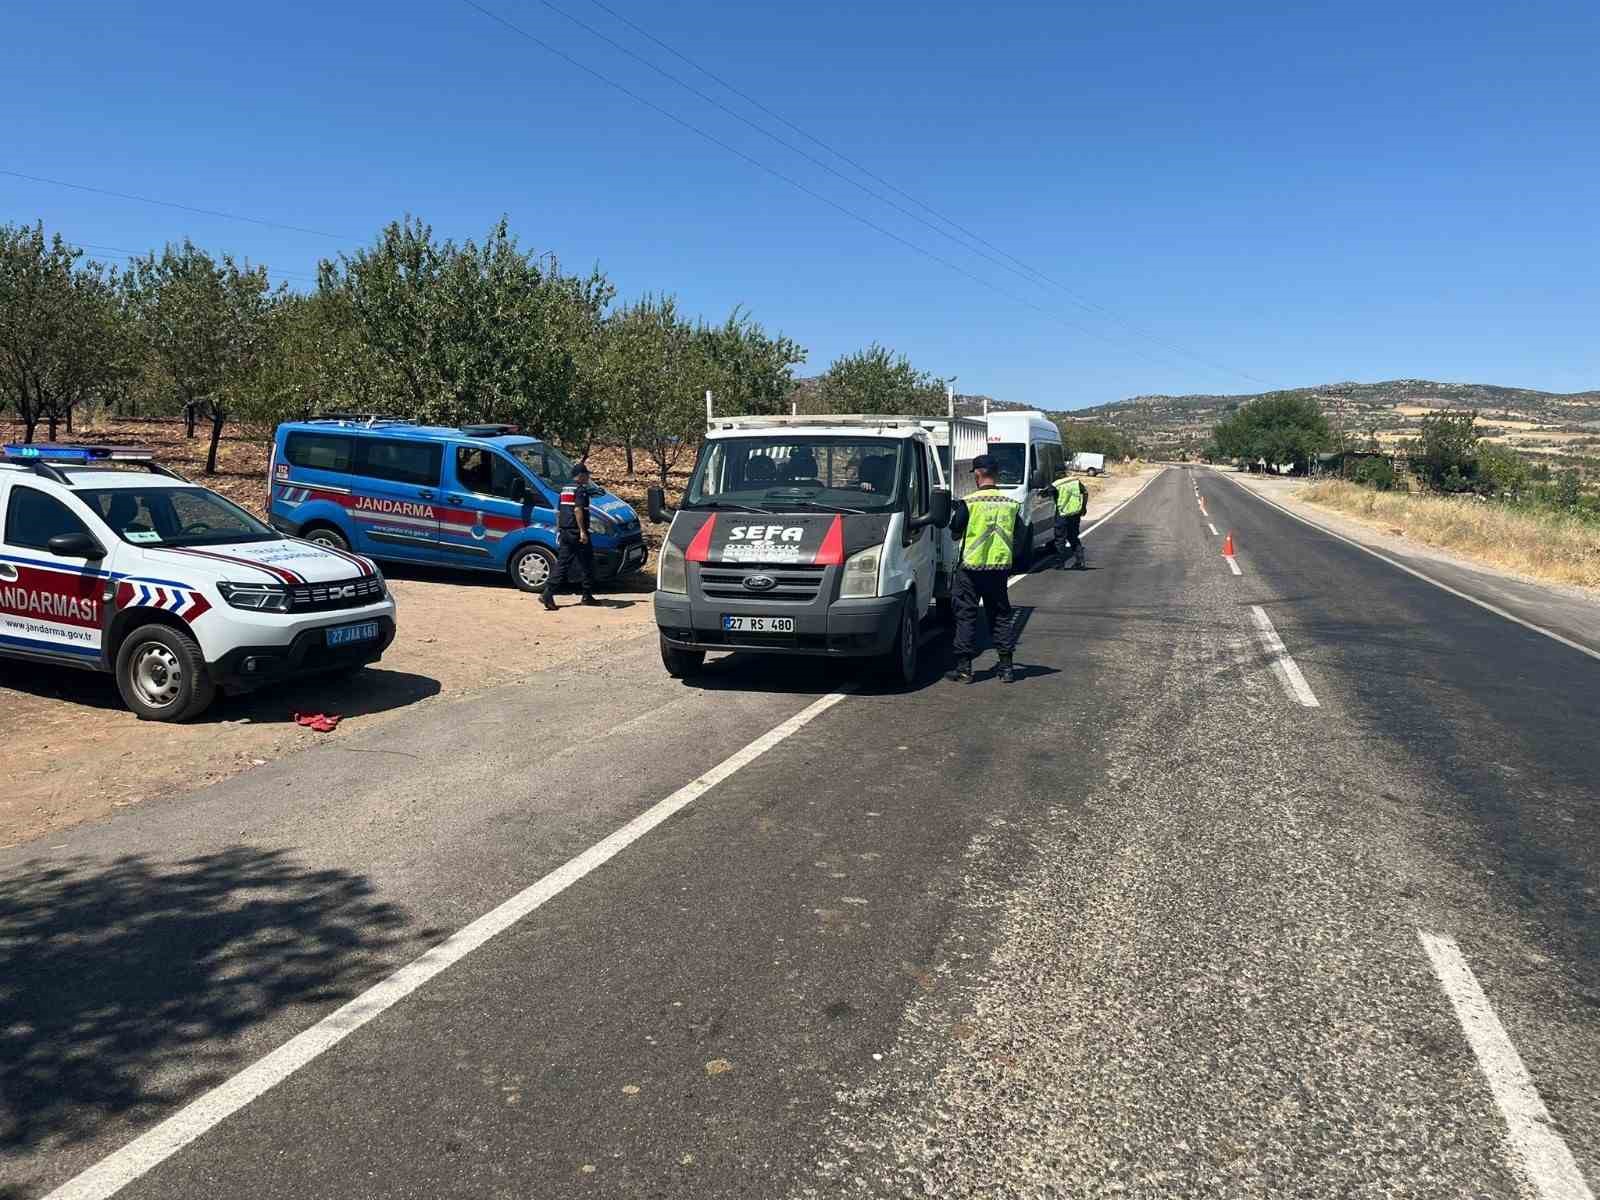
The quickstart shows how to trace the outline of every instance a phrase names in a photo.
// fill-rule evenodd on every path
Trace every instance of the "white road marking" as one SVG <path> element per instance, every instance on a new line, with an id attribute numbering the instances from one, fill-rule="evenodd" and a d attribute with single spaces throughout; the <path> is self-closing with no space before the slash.
<path id="1" fill-rule="evenodd" d="M 1230 568 L 1233 575 L 1238 576 L 1242 575 L 1242 571 L 1233 555 L 1223 555 Z"/>
<path id="2" fill-rule="evenodd" d="M 52 1192 L 44 1200 L 102 1200 L 115 1194 L 471 953 L 603 865 L 717 785 L 795 733 L 845 698 L 843 690 L 824 696 L 662 800 L 580 854 L 483 915 L 290 1040 Z"/>
<path id="3" fill-rule="evenodd" d="M 1251 611 L 1257 625 L 1259 637 L 1286 692 L 1290 697 L 1304 707 L 1311 708 L 1320 707 L 1319 703 L 1293 658 L 1289 655 L 1283 642 L 1265 610 L 1259 606 L 1252 606 Z"/>
<path id="4" fill-rule="evenodd" d="M 1259 495 L 1241 483 L 1230 478 L 1231 482 L 1242 491 L 1296 521 L 1347 544 L 1399 570 L 1509 621 L 1540 634 L 1599 661 L 1600 651 L 1582 644 L 1518 616 L 1489 602 L 1466 593 L 1301 515 L 1268 498 Z"/>
<path id="5" fill-rule="evenodd" d="M 1208 528 L 1212 536 L 1219 536 L 1218 532 L 1214 525 L 1208 522 Z"/>
<path id="6" fill-rule="evenodd" d="M 1551 1117 L 1515 1047 L 1453 938 L 1417 931 L 1438 980 L 1451 1003 L 1507 1126 L 1515 1153 L 1509 1156 L 1513 1167 L 1525 1175 L 1541 1200 L 1594 1200 L 1594 1195 L 1583 1177 L 1568 1146 L 1552 1124 Z"/>
<path id="7" fill-rule="evenodd" d="M 1109 520 L 1134 500 L 1154 482 L 1172 468 L 1168 467 L 1158 472 L 1148 480 L 1134 493 L 1116 505 L 1101 518 L 1079 533 L 1080 538 L 1087 536 Z M 1011 576 L 1007 584 L 1008 588 L 1015 586 L 1019 582 L 1032 576 L 1031 572 Z"/>

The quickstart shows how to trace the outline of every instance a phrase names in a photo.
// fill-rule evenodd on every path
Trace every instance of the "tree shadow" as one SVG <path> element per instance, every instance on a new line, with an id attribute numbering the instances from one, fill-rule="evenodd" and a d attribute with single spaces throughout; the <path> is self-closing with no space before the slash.
<path id="1" fill-rule="evenodd" d="M 242 1065 L 236 1038 L 279 1013 L 306 1005 L 308 1021 L 389 973 L 413 945 L 439 931 L 408 931 L 404 911 L 378 899 L 366 878 L 342 870 L 303 868 L 284 852 L 235 847 L 169 865 L 130 855 L 108 862 L 85 859 L 29 863 L 0 883 L 0 1056 L 7 1083 L 0 1098 L 0 1154 L 49 1151 L 88 1140 L 109 1120 L 151 1121 L 226 1078 Z"/>

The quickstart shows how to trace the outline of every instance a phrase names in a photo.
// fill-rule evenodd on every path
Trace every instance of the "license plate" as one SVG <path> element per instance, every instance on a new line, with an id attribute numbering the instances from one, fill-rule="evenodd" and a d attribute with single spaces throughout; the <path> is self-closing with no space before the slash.
<path id="1" fill-rule="evenodd" d="M 329 628 L 326 631 L 326 644 L 331 647 L 369 640 L 376 640 L 379 635 L 379 625 L 375 622 L 365 622 L 356 624 Z"/>
<path id="2" fill-rule="evenodd" d="M 738 632 L 762 634 L 791 634 L 795 632 L 795 618 L 768 616 L 746 616 L 724 615 L 722 619 L 724 632 Z"/>

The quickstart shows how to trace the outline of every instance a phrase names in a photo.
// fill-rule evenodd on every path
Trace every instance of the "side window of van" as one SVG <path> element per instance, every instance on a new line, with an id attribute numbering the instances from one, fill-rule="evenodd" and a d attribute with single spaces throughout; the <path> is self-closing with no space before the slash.
<path id="1" fill-rule="evenodd" d="M 458 446 L 456 450 L 455 467 L 457 480 L 463 488 L 474 493 L 516 501 L 524 499 L 530 491 L 519 472 L 502 455 L 481 447 Z"/>
<path id="2" fill-rule="evenodd" d="M 356 473 L 391 481 L 425 487 L 435 487 L 439 485 L 442 459 L 442 444 L 435 442 L 365 438 L 359 441 L 359 462 Z"/>
<path id="3" fill-rule="evenodd" d="M 343 473 L 351 472 L 353 442 L 351 438 L 337 435 L 305 432 L 292 432 L 286 437 L 285 456 L 292 465 L 303 468 Z"/>
<path id="4" fill-rule="evenodd" d="M 8 546 L 48 551 L 49 540 L 56 535 L 90 533 L 85 524 L 60 501 L 36 489 L 16 484 L 11 488 L 3 540 Z"/>

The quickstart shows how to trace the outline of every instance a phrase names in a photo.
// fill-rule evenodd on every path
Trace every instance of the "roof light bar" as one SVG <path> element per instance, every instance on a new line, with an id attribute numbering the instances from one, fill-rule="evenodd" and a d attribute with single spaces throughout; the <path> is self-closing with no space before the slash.
<path id="1" fill-rule="evenodd" d="M 149 451 L 136 447 L 97 446 L 53 444 L 13 444 L 0 446 L 0 457 L 16 461 L 37 461 L 49 463 L 134 462 L 152 462 L 155 456 Z"/>

